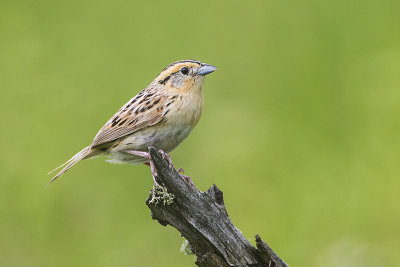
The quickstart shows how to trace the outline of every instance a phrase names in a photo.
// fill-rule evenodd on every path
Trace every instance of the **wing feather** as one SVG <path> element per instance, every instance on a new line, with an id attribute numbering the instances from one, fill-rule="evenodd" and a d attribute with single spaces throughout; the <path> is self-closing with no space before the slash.
<path id="1" fill-rule="evenodd" d="M 90 147 L 92 147 L 112 141 L 133 133 L 143 128 L 154 125 L 161 121 L 164 116 L 163 111 L 164 103 L 166 102 L 167 96 L 162 94 L 154 88 L 146 88 L 140 92 L 137 96 L 128 101 L 100 130 L 95 137 Z"/>

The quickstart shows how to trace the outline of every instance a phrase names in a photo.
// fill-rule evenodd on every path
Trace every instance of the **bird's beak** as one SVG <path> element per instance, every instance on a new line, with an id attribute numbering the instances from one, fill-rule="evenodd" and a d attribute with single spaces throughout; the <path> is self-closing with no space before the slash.
<path id="1" fill-rule="evenodd" d="M 217 67 L 210 65 L 204 64 L 204 66 L 202 66 L 202 67 L 198 69 L 197 74 L 200 75 L 206 75 L 213 72 L 217 69 Z"/>

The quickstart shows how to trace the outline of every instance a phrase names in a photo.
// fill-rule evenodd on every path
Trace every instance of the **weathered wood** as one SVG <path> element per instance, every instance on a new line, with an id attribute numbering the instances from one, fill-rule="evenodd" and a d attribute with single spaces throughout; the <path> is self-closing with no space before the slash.
<path id="1" fill-rule="evenodd" d="M 235 226 L 231 221 L 225 208 L 223 197 L 223 193 L 214 184 L 207 192 L 200 192 L 194 185 L 189 183 L 176 171 L 156 148 L 150 146 L 149 150 L 158 175 L 157 181 L 163 188 L 158 187 L 150 193 L 150 195 L 146 202 L 152 213 L 152 218 L 158 221 L 162 226 L 170 225 L 178 230 L 183 237 L 187 239 L 193 252 L 197 257 L 196 264 L 199 266 L 262 266 L 275 267 L 288 266 L 271 248 L 256 234 L 256 242 L 257 248 L 252 245 Z"/>

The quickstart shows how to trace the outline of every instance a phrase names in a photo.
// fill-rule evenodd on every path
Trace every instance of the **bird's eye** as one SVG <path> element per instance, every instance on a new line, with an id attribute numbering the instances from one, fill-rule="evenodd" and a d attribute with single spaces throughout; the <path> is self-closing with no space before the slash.
<path id="1" fill-rule="evenodd" d="M 182 74 L 186 75 L 187 73 L 188 75 L 189 69 L 186 67 L 182 67 L 184 68 L 180 68 L 182 69 L 180 70 Z"/>

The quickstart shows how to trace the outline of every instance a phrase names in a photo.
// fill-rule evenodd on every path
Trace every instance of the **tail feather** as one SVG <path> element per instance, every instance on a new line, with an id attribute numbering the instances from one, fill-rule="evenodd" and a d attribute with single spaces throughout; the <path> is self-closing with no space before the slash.
<path id="1" fill-rule="evenodd" d="M 83 149 L 66 162 L 52 171 L 50 173 L 64 166 L 65 166 L 61 171 L 50 180 L 48 184 L 52 183 L 55 180 L 62 175 L 69 169 L 77 163 L 82 160 L 89 156 L 92 152 L 93 151 L 91 147 L 89 146 Z"/>
<path id="2" fill-rule="evenodd" d="M 65 162 L 61 165 L 57 167 L 51 171 L 47 173 L 48 175 L 63 167 L 69 163 L 70 161 L 71 163 L 72 158 L 70 159 L 69 160 Z"/>

